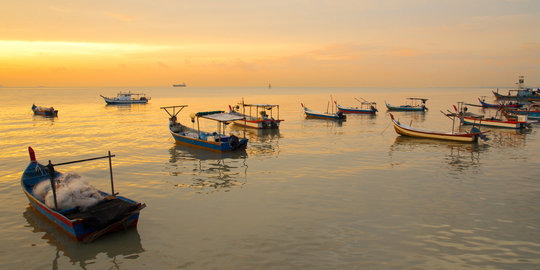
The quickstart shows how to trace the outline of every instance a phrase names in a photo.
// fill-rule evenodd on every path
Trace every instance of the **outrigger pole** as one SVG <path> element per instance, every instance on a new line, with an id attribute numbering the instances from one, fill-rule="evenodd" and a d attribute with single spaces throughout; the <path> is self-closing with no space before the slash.
<path id="1" fill-rule="evenodd" d="M 47 166 L 49 173 L 50 178 L 51 186 L 53 193 L 55 209 L 56 211 L 58 208 L 57 204 L 56 187 L 54 179 L 55 172 L 54 170 L 54 166 L 58 166 L 89 161 L 100 159 L 108 158 L 109 160 L 109 167 L 110 171 L 112 195 L 115 196 L 119 193 L 114 193 L 114 186 L 112 168 L 112 163 L 111 158 L 116 156 L 111 154 L 110 150 L 109 152 L 108 150 L 108 155 L 99 157 L 92 158 L 73 161 L 55 164 L 52 164 L 51 160 L 49 160 L 49 162 Z"/>

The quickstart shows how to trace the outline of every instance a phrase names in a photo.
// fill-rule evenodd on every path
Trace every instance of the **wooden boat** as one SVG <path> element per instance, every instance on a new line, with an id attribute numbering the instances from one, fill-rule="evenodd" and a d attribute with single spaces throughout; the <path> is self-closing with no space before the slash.
<path id="1" fill-rule="evenodd" d="M 532 119 L 532 117 L 536 118 L 540 117 L 540 104 L 532 103 L 528 105 L 527 108 L 515 109 L 513 108 L 504 110 L 513 114 L 520 115 L 527 115 L 529 119 Z"/>
<path id="2" fill-rule="evenodd" d="M 512 111 L 503 110 L 503 115 L 509 120 L 517 121 L 518 120 L 520 115 L 525 115 L 523 114 L 519 114 Z M 526 115 L 527 117 L 527 122 L 530 123 L 537 123 L 540 119 L 540 114 L 529 114 L 531 115 Z"/>
<path id="3" fill-rule="evenodd" d="M 46 107 L 36 106 L 34 103 L 32 106 L 32 111 L 33 111 L 35 115 L 42 115 L 46 116 L 55 117 L 58 115 L 58 110 L 56 110 L 52 107 Z"/>
<path id="4" fill-rule="evenodd" d="M 362 98 L 363 102 L 355 98 L 356 100 L 360 102 L 360 107 L 348 107 L 340 105 L 335 102 L 337 109 L 343 113 L 348 114 L 374 114 L 378 111 L 376 107 L 376 102 L 369 102 L 363 99 Z"/>
<path id="5" fill-rule="evenodd" d="M 424 138 L 433 139 L 454 141 L 463 142 L 477 142 L 479 137 L 480 138 L 487 140 L 484 134 L 489 131 L 481 131 L 477 128 L 473 127 L 470 132 L 459 132 L 461 133 L 449 132 L 437 131 L 415 128 L 403 124 L 396 120 L 390 112 L 390 116 L 395 130 L 399 135 L 420 138 Z"/>
<path id="6" fill-rule="evenodd" d="M 508 90 L 508 95 L 500 94 L 497 88 L 497 91 L 492 91 L 497 100 L 505 100 L 509 99 L 514 100 L 523 100 L 536 101 L 540 101 L 540 91 L 539 89 L 535 89 L 529 88 L 524 87 L 524 76 L 519 76 L 518 84 L 518 88 L 516 89 L 512 89 Z"/>
<path id="7" fill-rule="evenodd" d="M 63 200 L 57 201 L 57 192 L 62 191 L 62 185 L 66 185 L 67 180 L 61 181 L 63 174 L 55 170 L 54 167 L 62 165 L 105 158 L 110 159 L 115 156 L 110 154 L 106 156 L 57 164 L 53 164 L 49 160 L 49 164 L 45 166 L 37 162 L 33 149 L 29 146 L 30 163 L 25 170 L 22 176 L 21 181 L 22 188 L 31 205 L 42 218 L 51 222 L 65 232 L 70 236 L 79 241 L 90 242 L 105 234 L 131 227 L 136 227 L 139 217 L 139 213 L 146 205 L 118 195 L 114 192 L 114 188 L 111 163 L 108 164 L 111 169 L 111 187 L 112 191 L 110 194 L 96 189 L 92 197 L 97 200 L 96 197 L 101 199 L 96 204 L 84 208 L 80 206 L 71 207 Z M 48 190 L 52 191 L 52 196 L 47 195 L 45 200 L 41 200 L 38 195 L 40 194 L 39 190 Z M 89 189 L 82 189 L 73 191 L 73 185 L 70 188 L 74 194 L 86 194 Z M 54 198 L 54 204 L 47 200 L 49 198 Z M 40 187 L 48 187 L 48 189 L 43 189 Z"/>
<path id="8" fill-rule="evenodd" d="M 306 107 L 305 107 L 302 102 L 301 105 L 303 109 L 306 116 L 306 117 L 311 118 L 329 119 L 338 120 L 344 120 L 346 119 L 346 115 L 339 111 L 336 113 L 323 112 L 319 112 L 311 110 Z"/>
<path id="9" fill-rule="evenodd" d="M 423 112 L 429 109 L 425 106 L 427 99 L 425 98 L 419 98 L 409 97 L 411 98 L 407 98 L 407 103 L 406 105 L 394 106 L 389 104 L 385 101 L 386 106 L 389 112 L 390 111 L 421 111 Z"/>
<path id="10" fill-rule="evenodd" d="M 492 117 L 487 118 L 487 117 L 478 118 L 476 117 L 469 117 L 465 116 L 461 118 L 463 124 L 475 125 L 495 127 L 505 128 L 518 129 L 530 128 L 532 124 L 527 121 L 527 116 L 522 116 L 517 118 L 517 120 L 505 120 L 500 118 Z"/>
<path id="11" fill-rule="evenodd" d="M 118 92 L 117 97 L 111 98 L 100 95 L 105 101 L 108 104 L 146 104 L 152 98 L 146 96 L 144 93 Z"/>
<path id="12" fill-rule="evenodd" d="M 510 102 L 506 103 L 502 102 L 497 104 L 493 104 L 487 103 L 486 104 L 485 99 L 483 100 L 479 98 L 478 99 L 480 103 L 483 108 L 517 108 L 523 106 L 523 104 L 521 104 L 518 102 Z"/>
<path id="13" fill-rule="evenodd" d="M 269 104 L 247 104 L 243 101 L 234 107 L 229 106 L 230 112 L 232 114 L 240 116 L 246 119 L 242 119 L 233 121 L 234 124 L 247 127 L 259 129 L 276 129 L 280 127 L 280 122 L 285 120 L 279 119 L 279 105 Z M 274 118 L 273 111 L 275 107 L 277 110 L 277 119 Z"/>
<path id="14" fill-rule="evenodd" d="M 245 129 L 244 132 L 244 138 L 240 139 L 234 135 L 224 135 L 226 125 L 236 120 L 246 119 L 244 117 L 220 111 L 199 112 L 192 115 L 191 118 L 193 123 L 197 122 L 197 129 L 188 127 L 177 122 L 177 114 L 189 105 L 180 105 L 176 106 L 160 107 L 170 116 L 169 121 L 169 130 L 174 139 L 179 143 L 218 152 L 232 151 L 246 148 L 248 140 L 245 136 Z M 200 118 L 211 120 L 218 122 L 218 131 L 213 133 L 201 131 L 199 121 Z"/>

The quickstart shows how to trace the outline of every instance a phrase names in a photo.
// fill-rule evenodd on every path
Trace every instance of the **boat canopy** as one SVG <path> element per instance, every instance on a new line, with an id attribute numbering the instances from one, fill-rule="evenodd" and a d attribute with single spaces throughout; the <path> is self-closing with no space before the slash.
<path id="1" fill-rule="evenodd" d="M 245 107 L 262 107 L 266 108 L 273 107 L 279 107 L 279 105 L 271 104 L 251 104 L 239 103 L 239 105 L 243 105 Z"/>
<path id="2" fill-rule="evenodd" d="M 426 98 L 422 98 L 410 97 L 406 99 L 413 100 L 420 100 L 425 103 L 428 99 Z"/>
<path id="3" fill-rule="evenodd" d="M 196 116 L 199 117 L 207 119 L 214 120 L 220 122 L 228 122 L 238 120 L 242 120 L 246 117 L 234 114 L 226 113 L 223 111 L 210 111 L 208 112 L 200 112 L 196 113 Z"/>

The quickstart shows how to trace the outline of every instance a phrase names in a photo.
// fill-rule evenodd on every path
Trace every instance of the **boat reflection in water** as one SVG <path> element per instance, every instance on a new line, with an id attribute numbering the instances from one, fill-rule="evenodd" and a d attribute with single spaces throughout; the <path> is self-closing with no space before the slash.
<path id="1" fill-rule="evenodd" d="M 483 153 L 487 152 L 490 147 L 489 145 L 484 143 L 480 144 L 474 144 L 451 141 L 434 140 L 401 136 L 397 136 L 394 142 L 390 147 L 390 156 L 398 155 L 395 153 L 405 153 L 407 156 L 406 160 L 412 161 L 414 155 L 413 153 L 424 156 L 434 155 L 430 162 L 440 163 L 441 162 L 449 165 L 453 170 L 451 171 L 461 172 L 469 168 L 479 168 L 481 164 L 480 158 Z M 401 161 L 392 162 L 393 165 L 401 165 Z M 437 164 L 433 164 L 433 166 L 440 166 Z M 441 155 L 443 155 L 441 160 Z"/>
<path id="2" fill-rule="evenodd" d="M 169 163 L 167 165 L 171 176 L 179 176 L 181 183 L 176 182 L 174 185 L 181 188 L 199 188 L 206 191 L 209 189 L 212 191 L 219 189 L 229 190 L 229 189 L 243 186 L 246 181 L 248 167 L 246 163 L 247 153 L 245 149 L 240 149 L 236 151 L 232 151 L 219 153 L 191 147 L 180 144 L 175 144 L 169 149 L 170 155 Z"/>
<path id="3" fill-rule="evenodd" d="M 279 140 L 282 136 L 279 129 L 246 129 L 246 136 L 249 140 L 250 143 L 246 151 L 251 156 L 277 156 L 279 153 Z M 231 130 L 243 131 L 243 127 L 237 126 L 236 125 L 231 127 Z"/>
<path id="4" fill-rule="evenodd" d="M 492 142 L 489 144 L 495 147 L 499 148 L 514 147 L 525 147 L 526 139 L 526 135 L 531 133 L 533 131 L 530 129 L 524 129 L 520 130 L 497 128 L 492 128 L 489 136 Z"/>
<path id="5" fill-rule="evenodd" d="M 85 269 L 90 265 L 95 264 L 98 254 L 105 254 L 110 260 L 113 265 L 106 268 L 113 269 L 118 269 L 117 259 L 137 259 L 139 255 L 145 251 L 142 246 L 140 237 L 137 230 L 128 230 L 112 234 L 107 237 L 91 243 L 83 243 L 75 241 L 57 228 L 51 223 L 39 218 L 37 214 L 33 208 L 29 206 L 23 213 L 23 216 L 26 220 L 28 224 L 25 226 L 31 229 L 33 233 L 43 234 L 41 238 L 52 246 L 56 247 L 56 254 L 51 264 L 51 269 L 62 269 L 58 265 L 63 256 L 68 257 L 72 264 L 77 264 L 80 268 Z"/>
<path id="6" fill-rule="evenodd" d="M 116 111 L 137 111 L 135 112 L 147 111 L 149 110 L 147 106 L 147 104 L 105 104 L 104 106 L 107 111 L 113 110 Z"/>

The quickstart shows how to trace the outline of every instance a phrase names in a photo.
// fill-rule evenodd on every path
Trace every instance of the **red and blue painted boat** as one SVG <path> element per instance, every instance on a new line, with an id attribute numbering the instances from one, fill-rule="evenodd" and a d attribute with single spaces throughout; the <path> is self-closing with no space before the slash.
<path id="1" fill-rule="evenodd" d="M 279 118 L 279 105 L 275 104 L 246 104 L 242 98 L 242 102 L 237 105 L 233 107 L 229 105 L 229 109 L 231 114 L 237 115 L 242 117 L 246 119 L 242 119 L 233 121 L 234 124 L 242 126 L 259 129 L 276 129 L 280 127 L 280 122 L 285 121 Z M 277 109 L 277 113 L 276 118 L 274 118 L 273 111 L 274 107 Z M 249 113 L 247 109 L 247 108 L 249 108 Z M 269 111 L 270 115 L 267 115 Z"/>
<path id="2" fill-rule="evenodd" d="M 475 125 L 504 128 L 519 129 L 531 128 L 531 123 L 527 121 L 527 116 L 521 115 L 517 117 L 517 120 L 506 120 L 498 118 L 492 117 L 479 117 L 481 118 L 473 117 L 469 117 L 465 116 L 461 118 L 463 124 Z"/>
<path id="3" fill-rule="evenodd" d="M 58 114 L 58 110 L 56 110 L 52 107 L 48 107 L 36 106 L 34 103 L 32 106 L 32 111 L 33 111 L 35 115 L 40 115 L 52 117 L 56 117 Z"/>
<path id="4" fill-rule="evenodd" d="M 518 102 L 510 102 L 506 103 L 502 102 L 497 104 L 493 104 L 487 103 L 485 101 L 479 98 L 478 99 L 480 103 L 483 108 L 518 108 L 524 105 L 522 104 L 521 104 Z"/>
<path id="5" fill-rule="evenodd" d="M 190 146 L 218 152 L 224 152 L 238 150 L 246 148 L 248 140 L 245 136 L 245 128 L 244 131 L 244 138 L 239 138 L 233 134 L 227 135 L 224 134 L 226 125 L 238 120 L 245 120 L 245 117 L 220 111 L 215 111 L 199 112 L 191 115 L 191 119 L 193 123 L 197 122 L 197 129 L 188 127 L 177 122 L 177 116 L 180 111 L 189 105 L 179 105 L 177 106 L 160 107 L 170 116 L 169 121 L 169 130 L 176 142 Z M 218 131 L 214 132 L 209 132 L 201 131 L 199 121 L 200 118 L 217 121 L 218 123 Z"/>
<path id="6" fill-rule="evenodd" d="M 54 166 L 57 166 L 79 162 L 105 158 L 111 158 L 110 151 L 108 156 L 94 158 L 83 160 L 54 164 L 49 161 L 49 165 L 45 166 L 37 162 L 33 149 L 29 146 L 30 163 L 25 170 L 22 176 L 21 181 L 22 188 L 30 203 L 31 207 L 35 209 L 39 216 L 46 220 L 51 222 L 70 236 L 78 241 L 89 242 L 94 240 L 103 235 L 116 231 L 126 229 L 132 227 L 136 227 L 139 217 L 139 213 L 146 205 L 118 195 L 114 191 L 114 186 L 112 180 L 112 168 L 111 171 L 111 180 L 112 194 L 97 190 L 103 199 L 96 204 L 83 210 L 79 207 L 70 208 L 61 210 L 58 207 L 56 199 L 56 189 L 59 179 L 63 174 L 54 170 Z M 51 183 L 52 191 L 54 195 L 54 206 L 50 207 L 36 196 L 34 189 L 37 185 L 45 181 Z"/>

